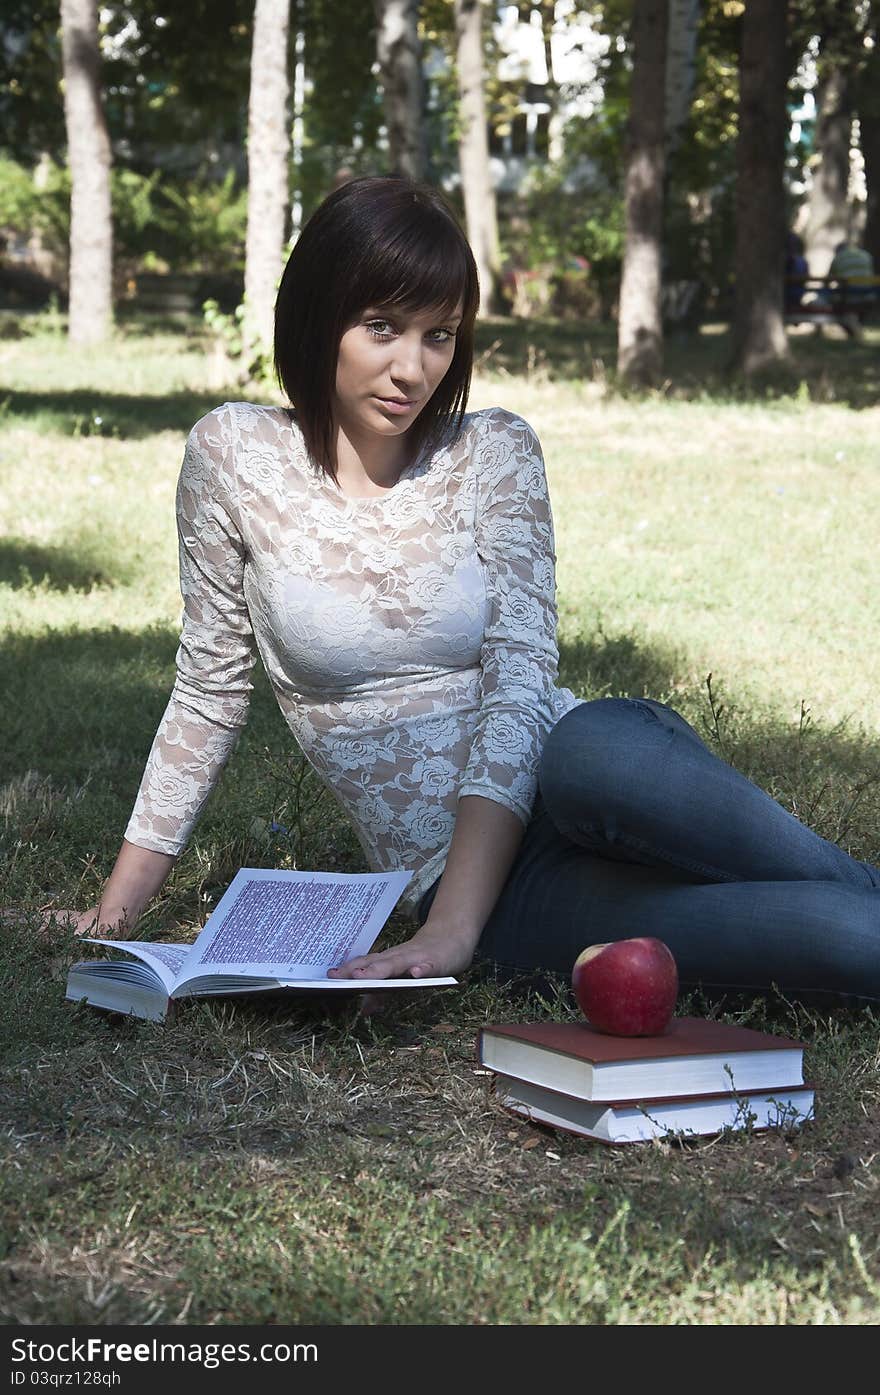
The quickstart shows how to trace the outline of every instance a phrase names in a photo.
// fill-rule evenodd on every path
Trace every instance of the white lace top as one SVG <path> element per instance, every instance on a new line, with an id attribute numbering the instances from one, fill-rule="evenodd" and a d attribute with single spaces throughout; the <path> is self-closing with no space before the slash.
<path id="1" fill-rule="evenodd" d="M 138 846 L 174 854 L 182 850 L 247 718 L 251 669 L 259 652 L 282 713 L 307 759 L 350 816 L 370 867 L 414 872 L 403 901 L 411 910 L 443 869 L 460 795 L 475 794 L 501 803 L 527 823 L 536 791 L 536 769 L 547 731 L 578 700 L 554 686 L 557 664 L 553 533 L 543 462 L 537 437 L 527 422 L 500 407 L 467 414 L 457 440 L 420 456 L 385 495 L 350 499 L 309 460 L 299 428 L 283 409 L 227 402 L 198 421 L 188 438 L 177 493 L 183 625 L 173 691 L 153 744 L 125 837 Z"/>

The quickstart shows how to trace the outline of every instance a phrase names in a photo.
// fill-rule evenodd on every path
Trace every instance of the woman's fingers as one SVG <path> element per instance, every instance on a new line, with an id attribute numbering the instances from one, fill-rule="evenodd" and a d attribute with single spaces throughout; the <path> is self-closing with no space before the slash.
<path id="1" fill-rule="evenodd" d="M 61 909 L 51 908 L 42 912 L 41 929 L 45 935 L 53 929 L 60 929 L 67 932 L 71 931 L 76 934 L 81 934 L 85 932 L 81 925 L 83 914 L 70 909 Z"/>
<path id="2" fill-rule="evenodd" d="M 396 960 L 382 956 L 364 963 L 344 966 L 352 971 L 352 976 L 364 978 L 386 978 L 399 976 L 407 970 L 405 964 Z"/>
<path id="3" fill-rule="evenodd" d="M 379 979 L 401 977 L 410 974 L 417 977 L 429 976 L 433 971 L 433 965 L 424 957 L 424 953 L 411 948 L 402 948 L 398 950 L 391 950 L 372 956 L 359 956 L 339 968 L 330 970 L 330 976 L 337 977 L 366 978 L 375 978 Z"/>
<path id="4" fill-rule="evenodd" d="M 76 937 L 90 936 L 105 937 L 112 933 L 117 927 L 100 923 L 100 908 L 94 907 L 82 912 L 71 909 L 41 907 L 42 918 L 40 924 L 41 932 L 45 935 L 54 930 L 60 930 L 73 933 Z"/>

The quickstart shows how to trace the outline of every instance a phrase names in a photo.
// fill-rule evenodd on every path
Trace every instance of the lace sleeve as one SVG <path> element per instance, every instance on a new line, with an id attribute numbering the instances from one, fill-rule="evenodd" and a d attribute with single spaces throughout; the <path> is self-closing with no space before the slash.
<path id="1" fill-rule="evenodd" d="M 244 545 L 232 517 L 230 499 L 234 497 L 234 427 L 229 406 L 215 410 L 197 423 L 188 437 L 177 490 L 177 520 L 183 619 L 174 687 L 151 749 L 125 838 L 138 846 L 173 854 L 181 852 L 235 745 L 247 716 L 256 650 L 243 590 Z"/>
<path id="2" fill-rule="evenodd" d="M 553 698 L 557 667 L 554 536 L 543 458 L 537 436 L 525 420 L 500 408 L 487 417 L 487 431 L 475 449 L 478 495 L 476 529 L 477 550 L 484 567 L 490 604 L 481 652 L 481 706 L 469 758 L 460 787 L 460 795 L 477 794 L 505 805 L 527 823 L 534 803 L 538 765 L 545 739 L 554 720 Z"/>

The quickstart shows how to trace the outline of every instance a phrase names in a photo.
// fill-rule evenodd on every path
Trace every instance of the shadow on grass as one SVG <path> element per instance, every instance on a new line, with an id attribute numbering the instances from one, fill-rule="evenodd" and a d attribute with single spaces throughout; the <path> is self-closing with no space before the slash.
<path id="1" fill-rule="evenodd" d="M 115 805 L 118 819 L 126 817 L 173 682 L 177 633 L 156 626 L 136 633 L 115 628 L 11 637 L 0 649 L 0 709 L 4 713 L 0 781 L 7 786 L 32 772 L 61 785 L 90 785 L 89 799 L 99 795 L 106 811 Z M 710 746 L 825 837 L 845 845 L 857 856 L 876 861 L 876 828 L 880 818 L 880 758 L 875 738 L 841 724 L 830 731 L 805 722 L 798 728 L 725 692 L 724 711 L 714 710 L 705 689 L 684 688 L 676 680 L 687 671 L 687 657 L 634 636 L 582 636 L 562 646 L 560 678 L 582 698 L 622 694 L 656 697 L 678 708 Z M 267 750 L 296 755 L 296 746 L 281 717 L 260 663 L 256 664 L 250 718 L 235 758 L 236 781 L 261 802 L 247 814 L 265 816 L 270 797 L 280 802 L 289 773 L 282 754 L 277 770 L 267 764 Z M 239 818 L 248 813 L 243 795 L 241 804 L 231 806 Z M 265 787 L 270 778 L 277 787 L 271 796 Z"/>
<path id="2" fill-rule="evenodd" d="M 130 781 L 139 777 L 172 688 L 178 632 L 155 625 L 138 633 L 114 627 L 34 636 L 13 636 L 0 645 L 0 709 L 3 713 L 3 739 L 0 743 L 0 781 L 8 782 L 33 769 L 57 781 L 80 782 L 99 771 L 101 783 L 124 787 L 126 798 L 134 792 Z M 256 665 L 247 743 L 264 741 L 279 730 L 287 731 L 260 665 Z"/>
<path id="3" fill-rule="evenodd" d="M 110 393 L 97 388 L 65 390 L 49 390 L 42 392 L 12 390 L 4 394 L 0 406 L 0 418 L 6 422 L 74 436 L 97 436 L 122 439 L 143 439 L 163 430 L 186 434 L 198 419 L 223 401 L 236 396 L 235 388 L 213 392 L 178 392 L 159 395 L 133 395 Z"/>
<path id="4" fill-rule="evenodd" d="M 0 963 L 0 1037 L 11 1044 L 0 1083 L 16 1166 L 6 1169 L 5 1205 L 27 1225 L 11 1231 L 0 1287 L 7 1309 L 36 1292 L 39 1319 L 95 1320 L 84 1279 L 42 1257 L 33 1237 L 45 1233 L 69 1258 L 86 1232 L 111 1258 L 118 1235 L 127 1237 L 135 1167 L 162 1257 L 179 1252 L 179 1215 L 193 1228 L 204 1226 L 218 1252 L 239 1253 L 244 1166 L 272 1164 L 272 1195 L 285 1199 L 259 1255 L 249 1253 L 229 1299 L 227 1271 L 199 1289 L 199 1321 L 227 1305 L 263 1322 L 276 1318 L 276 1271 L 267 1272 L 257 1310 L 235 1308 L 252 1302 L 254 1264 L 274 1264 L 276 1235 L 299 1235 L 303 1213 L 328 1244 L 310 1257 L 311 1268 L 330 1263 L 339 1249 L 335 1218 L 327 1231 L 324 1179 L 332 1175 L 331 1196 L 351 1200 L 354 1227 L 346 1243 L 368 1250 L 360 1226 L 365 1211 L 392 1225 L 402 1197 L 413 1202 L 416 1228 L 440 1176 L 455 1245 L 461 1244 L 460 1212 L 472 1221 L 476 1197 L 486 1199 L 486 1233 L 498 1234 L 497 1189 L 502 1178 L 508 1236 L 526 1237 L 561 1216 L 550 1265 L 583 1263 L 582 1239 L 588 1219 L 595 1235 L 629 1202 L 628 1251 L 675 1255 L 684 1244 L 693 1264 L 725 1262 L 730 1290 L 764 1272 L 769 1254 L 781 1264 L 815 1272 L 817 1255 L 833 1275 L 840 1241 L 829 1193 L 840 1193 L 835 1157 L 851 1170 L 877 1151 L 877 1124 L 869 1105 L 877 1043 L 876 1021 L 844 1007 L 816 1016 L 780 1000 L 721 1001 L 746 1023 L 806 1039 L 820 1100 L 816 1123 L 791 1139 L 740 1135 L 617 1152 L 515 1120 L 494 1108 L 473 1073 L 476 1028 L 480 1022 L 573 1012 L 567 987 L 468 978 L 460 993 L 402 996 L 387 1020 L 360 1019 L 335 1004 L 248 1001 L 185 1004 L 163 1027 L 73 1007 L 63 997 L 66 968 L 84 953 L 77 945 L 39 943 L 27 925 L 6 935 Z M 34 838 L 32 888 L 45 862 L 59 857 L 66 893 L 76 895 L 83 860 L 113 852 L 171 683 L 176 636 L 167 629 L 99 631 L 16 640 L 0 652 L 0 695 L 5 725 L 3 782 L 35 769 L 63 779 L 94 777 L 83 798 Z M 823 797 L 838 814 L 877 762 L 876 743 L 840 731 L 793 732 L 779 721 L 749 713 L 720 725 L 721 752 L 742 767 L 745 758 L 798 798 L 830 773 L 835 781 Z M 670 686 L 670 656 L 634 639 L 579 638 L 564 657 L 572 672 L 594 674 L 613 691 Z M 288 737 L 264 680 L 257 676 L 251 722 L 229 777 L 240 786 L 225 817 L 245 821 L 258 807 L 248 791 L 261 787 L 263 746 Z M 100 1319 L 141 1320 L 142 1283 L 128 1293 L 124 1284 Z M 854 1233 L 873 1224 L 867 1173 L 865 1189 L 848 1191 L 846 1223 Z M 192 876 L 203 886 L 218 870 L 204 841 Z M 179 1309 L 183 1295 L 157 1278 L 154 1297 Z M 820 1234 L 802 1215 L 806 1195 L 816 1214 L 830 1221 Z M 684 694 L 685 716 L 699 719 L 700 693 Z M 384 1182 L 365 1208 L 362 1186 L 375 1175 Z M 685 1011 L 708 1012 L 709 997 L 681 1001 Z M 304 1319 L 328 1314 L 305 1298 Z M 28 835 L 13 814 L 9 836 Z M 552 1148 L 559 1169 L 548 1170 L 546 1148 Z M 178 1272 L 168 1261 L 149 1273 Z"/>
<path id="5" fill-rule="evenodd" d="M 0 779 L 7 781 L 33 768 L 56 780 L 80 782 L 91 772 L 120 773 L 125 781 L 139 762 L 142 766 L 172 681 L 176 638 L 168 631 L 157 627 L 138 634 L 119 629 L 77 631 L 63 634 L 11 637 L 0 650 L 0 692 L 5 728 Z"/>
<path id="6" fill-rule="evenodd" d="M 112 627 L 40 635 L 12 636 L 0 647 L 0 702 L 4 716 L 0 779 L 8 780 L 32 768 L 58 780 L 81 781 L 90 771 L 115 769 L 126 783 L 141 769 L 173 684 L 178 632 L 161 626 L 135 632 Z M 646 645 L 629 635 L 577 637 L 561 647 L 560 683 L 574 686 L 579 696 L 625 693 L 659 695 L 667 693 L 684 660 L 671 649 Z M 254 728 L 270 725 L 287 733 L 259 662 L 254 671 L 254 692 L 246 735 L 250 746 Z M 93 581 L 90 569 L 63 553 L 50 574 L 56 586 Z M 8 546 L 5 555 L 9 572 L 26 563 L 26 554 Z M 50 549 L 33 549 L 40 562 L 33 570 L 46 570 L 54 558 Z"/>
<path id="7" fill-rule="evenodd" d="M 811 1024 L 806 1016 L 772 1018 L 771 1029 L 806 1039 L 820 1100 L 816 1122 L 797 1134 L 741 1134 L 615 1151 L 505 1115 L 473 1071 L 477 1026 L 509 1015 L 507 1000 L 467 985 L 453 996 L 432 993 L 399 1008 L 397 1026 L 412 1029 L 409 1043 L 347 1015 L 324 1021 L 292 1006 L 188 1003 L 162 1027 L 71 1007 L 47 989 L 44 976 L 11 980 L 1 1010 L 15 1004 L 15 1047 L 0 1079 L 14 1165 L 5 1170 L 5 1206 L 25 1224 L 10 1224 L 0 1287 L 6 1311 L 34 1321 L 142 1321 L 147 1295 L 176 1313 L 190 1288 L 197 1296 L 189 1321 L 202 1321 L 220 1311 L 248 1322 L 402 1320 L 399 1299 L 371 1307 L 388 1265 L 361 1272 L 392 1234 L 395 1292 L 426 1289 L 424 1253 L 481 1254 L 503 1242 L 528 1294 L 551 1292 L 561 1266 L 578 1275 L 610 1226 L 625 1219 L 627 1244 L 606 1246 L 601 1278 L 567 1314 L 573 1321 L 600 1320 L 609 1285 L 631 1313 L 639 1301 L 634 1276 L 647 1275 L 646 1301 L 666 1296 L 692 1287 L 693 1270 L 720 1271 L 733 1305 L 742 1287 L 757 1280 L 791 1288 L 793 1266 L 808 1284 L 824 1271 L 837 1285 L 835 1300 L 859 1281 L 838 1271 L 844 1199 L 846 1231 L 874 1234 L 870 1161 L 876 1150 L 876 1121 L 858 1103 L 870 1103 L 877 1028 L 853 1015 Z M 96 1318 L 88 1267 L 70 1262 L 88 1235 L 89 1256 L 108 1260 L 129 1237 L 135 1194 L 150 1226 L 150 1266 L 112 1290 L 112 1303 Z M 445 1271 L 440 1293 L 471 1283 L 473 1307 L 457 1317 L 487 1321 L 485 1262 Z M 182 1227 L 208 1245 L 180 1269 Z M 303 1262 L 291 1265 L 288 1254 L 307 1224 L 314 1239 Z M 497 1320 L 517 1322 L 526 1310 L 517 1294 L 504 1299 Z M 16 962 L 28 960 L 28 944 L 22 936 L 10 946 Z M 838 1177 L 854 1173 L 863 1186 L 841 1188 Z M 348 1285 L 343 1268 L 355 1263 L 361 1280 Z M 289 1293 L 290 1276 L 303 1277 L 303 1293 Z M 530 1004 L 527 1017 L 544 1016 L 540 1003 Z M 659 1268 L 669 1256 L 677 1260 L 672 1273 Z M 439 1318 L 429 1298 L 425 1321 Z"/>
<path id="8" fill-rule="evenodd" d="M 530 377 L 543 374 L 552 381 L 593 380 L 613 370 L 616 358 L 616 326 L 613 322 L 593 321 L 583 323 L 541 319 L 521 320 L 499 317 L 478 321 L 475 330 L 475 363 L 477 367 L 504 375 Z"/>
<path id="9" fill-rule="evenodd" d="M 857 410 L 872 407 L 880 401 L 880 329 L 870 327 L 861 341 L 799 333 L 789 335 L 790 363 L 768 376 L 749 381 L 730 371 L 731 337 L 724 325 L 706 325 L 701 332 L 669 334 L 665 346 L 665 395 L 681 400 L 715 398 L 724 401 L 764 401 L 804 394 L 813 402 L 838 402 Z M 488 372 L 547 381 L 598 381 L 616 385 L 616 325 L 612 322 L 591 321 L 583 323 L 538 319 L 524 321 L 497 317 L 476 325 L 476 362 Z"/>
<path id="10" fill-rule="evenodd" d="M 560 643 L 559 682 L 583 699 L 620 696 L 651 697 L 679 710 L 713 751 L 760 786 L 824 838 L 841 845 L 860 860 L 880 861 L 880 749 L 874 735 L 843 720 L 832 727 L 815 725 L 807 708 L 797 726 L 730 690 L 682 684 L 682 676 L 692 670 L 685 651 L 660 644 L 647 644 L 631 634 L 607 635 L 600 633 Z"/>
<path id="11" fill-rule="evenodd" d="M 870 328 L 861 342 L 812 335 L 790 334 L 791 363 L 771 376 L 751 382 L 729 372 L 730 334 L 722 325 L 706 325 L 702 332 L 667 337 L 664 395 L 680 400 L 705 399 L 734 402 L 769 401 L 797 396 L 818 402 L 837 402 L 859 409 L 876 405 L 880 398 L 880 329 Z M 200 417 L 224 400 L 242 398 L 266 400 L 269 390 L 255 394 L 252 388 L 223 387 L 212 392 L 180 391 L 158 395 L 107 392 L 98 387 L 67 390 L 8 390 L 0 400 L 0 420 L 67 435 L 139 439 L 167 430 L 185 434 Z M 538 319 L 528 321 L 494 317 L 476 325 L 475 364 L 487 372 L 534 381 L 599 382 L 616 391 L 616 324 L 602 321 L 578 322 Z"/>
<path id="12" fill-rule="evenodd" d="M 25 539 L 7 538 L 0 540 L 0 583 L 19 590 L 44 585 L 54 591 L 75 591 L 90 592 L 94 587 L 109 585 L 120 581 L 120 577 L 111 575 L 107 570 L 95 565 L 68 549 L 44 547 Z"/>
<path id="13" fill-rule="evenodd" d="M 75 904 L 85 867 L 90 884 L 110 871 L 129 817 L 147 758 L 173 686 L 177 632 L 157 626 L 136 633 L 114 628 L 11 638 L 0 649 L 0 865 L 4 866 L 4 888 L 0 901 L 26 909 L 51 897 L 55 905 Z M 336 805 L 304 819 L 318 808 L 319 788 L 283 721 L 261 666 L 254 670 L 249 722 L 200 820 L 193 848 L 178 879 L 188 910 L 198 909 L 198 886 L 226 884 L 240 865 L 264 865 L 295 850 L 302 866 L 321 865 L 340 870 L 363 870 L 349 863 L 359 854 Z M 268 834 L 274 819 L 290 827 L 290 838 Z"/>
<path id="14" fill-rule="evenodd" d="M 683 654 L 672 647 L 654 643 L 647 645 L 640 639 L 628 634 L 612 635 L 598 634 L 589 637 L 581 636 L 559 642 L 559 685 L 569 687 L 581 697 L 618 696 L 657 697 L 669 691 L 686 664 Z"/>

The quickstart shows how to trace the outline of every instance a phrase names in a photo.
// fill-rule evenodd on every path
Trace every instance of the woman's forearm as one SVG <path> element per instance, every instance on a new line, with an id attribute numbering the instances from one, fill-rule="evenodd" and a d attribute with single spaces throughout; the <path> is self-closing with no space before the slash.
<path id="1" fill-rule="evenodd" d="M 475 794 L 461 797 L 445 868 L 426 922 L 411 939 L 399 945 L 357 957 L 328 971 L 331 978 L 375 978 L 453 976 L 468 969 L 484 926 L 502 890 L 524 835 L 524 825 L 514 813 L 496 802 Z"/>
<path id="2" fill-rule="evenodd" d="M 124 840 L 113 869 L 103 889 L 100 905 L 100 920 L 102 924 L 123 923 L 132 929 L 149 902 L 163 886 L 177 860 L 176 856 L 143 848 Z"/>
<path id="3" fill-rule="evenodd" d="M 511 811 L 497 802 L 477 795 L 467 795 L 460 798 L 453 836 L 442 876 L 424 928 L 441 925 L 474 948 L 506 881 L 525 831 L 522 821 Z"/>

